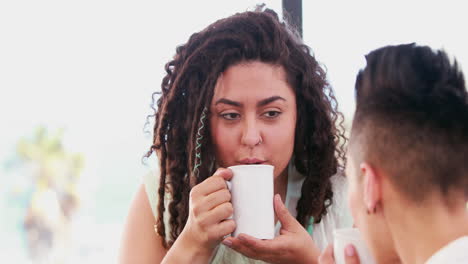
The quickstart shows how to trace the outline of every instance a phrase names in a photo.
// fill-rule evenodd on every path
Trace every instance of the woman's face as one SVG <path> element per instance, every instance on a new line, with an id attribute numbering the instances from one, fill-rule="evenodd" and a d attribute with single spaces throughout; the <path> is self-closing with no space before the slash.
<path id="1" fill-rule="evenodd" d="M 210 126 L 217 161 L 219 166 L 224 167 L 243 164 L 266 164 L 273 165 L 275 178 L 285 171 L 293 153 L 297 111 L 295 94 L 286 81 L 286 75 L 283 67 L 257 62 L 250 62 L 229 67 L 218 79 L 216 85 L 211 105 Z"/>

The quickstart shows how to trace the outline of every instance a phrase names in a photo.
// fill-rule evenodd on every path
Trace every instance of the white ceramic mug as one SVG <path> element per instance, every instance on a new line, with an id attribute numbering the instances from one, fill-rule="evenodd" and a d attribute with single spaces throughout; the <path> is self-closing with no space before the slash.
<path id="1" fill-rule="evenodd" d="M 375 260 L 362 237 L 360 231 L 356 228 L 341 228 L 333 231 L 334 243 L 334 256 L 336 264 L 345 264 L 345 249 L 347 245 L 352 244 L 355 248 L 359 257 L 361 264 L 376 264 Z"/>
<path id="2" fill-rule="evenodd" d="M 238 165 L 229 167 L 233 172 L 233 176 L 228 185 L 231 192 L 232 202 L 234 210 L 233 218 L 236 223 L 236 228 L 232 236 L 238 236 L 241 232 L 260 239 L 273 239 L 275 234 L 274 219 L 274 210 L 273 206 L 274 188 L 273 189 L 274 178 L 273 173 L 274 167 L 270 165 Z"/>

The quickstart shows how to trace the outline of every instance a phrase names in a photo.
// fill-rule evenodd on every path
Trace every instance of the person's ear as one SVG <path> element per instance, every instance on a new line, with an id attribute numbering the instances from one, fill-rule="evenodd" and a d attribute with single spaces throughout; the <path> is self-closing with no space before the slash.
<path id="1" fill-rule="evenodd" d="M 368 214 L 372 214 L 376 212 L 377 206 L 380 202 L 382 193 L 381 192 L 381 180 L 376 170 L 368 163 L 365 162 L 360 164 L 360 169 L 363 179 L 363 186 L 364 184 L 363 193 L 363 197 L 366 208 Z"/>

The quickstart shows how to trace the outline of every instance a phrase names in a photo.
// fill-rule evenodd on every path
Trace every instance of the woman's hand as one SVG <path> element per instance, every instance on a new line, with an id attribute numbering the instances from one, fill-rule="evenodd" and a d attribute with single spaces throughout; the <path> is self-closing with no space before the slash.
<path id="1" fill-rule="evenodd" d="M 232 170 L 219 168 L 214 175 L 192 188 L 190 193 L 189 214 L 187 222 L 183 231 L 177 240 L 181 239 L 184 243 L 181 242 L 185 247 L 196 248 L 199 254 L 211 256 L 213 249 L 222 241 L 223 237 L 233 232 L 235 228 L 235 223 L 232 219 L 227 220 L 233 213 L 233 207 L 230 201 L 231 195 L 228 189 L 225 181 L 232 178 Z"/>
<path id="2" fill-rule="evenodd" d="M 275 195 L 274 202 L 275 212 L 282 226 L 280 231 L 280 235 L 271 240 L 261 240 L 241 233 L 238 237 L 228 237 L 222 243 L 226 245 L 248 257 L 255 259 L 259 259 L 271 263 L 317 263 L 317 259 L 320 253 L 318 249 L 309 234 L 289 212 L 281 200 L 280 195 Z"/>
<path id="3" fill-rule="evenodd" d="M 343 253 L 345 256 L 345 263 L 348 264 L 360 264 L 360 261 L 358 256 L 356 252 L 357 252 L 353 245 L 347 245 L 344 252 Z M 333 244 L 330 244 L 322 254 L 319 258 L 319 264 L 335 264 L 333 249 Z"/>

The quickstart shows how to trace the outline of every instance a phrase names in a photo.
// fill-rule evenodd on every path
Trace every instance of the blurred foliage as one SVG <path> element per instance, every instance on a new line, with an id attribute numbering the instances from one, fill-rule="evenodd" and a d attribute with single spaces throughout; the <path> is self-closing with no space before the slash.
<path id="1" fill-rule="evenodd" d="M 81 173 L 84 167 L 84 158 L 82 154 L 68 152 L 65 148 L 63 142 L 64 130 L 60 129 L 52 133 L 44 127 L 37 127 L 31 138 L 21 138 L 17 144 L 17 154 L 22 163 L 28 164 L 32 169 L 30 176 L 33 187 L 32 195 L 25 216 L 24 225 L 30 258 L 37 263 L 64 263 L 66 257 L 64 247 L 69 241 L 70 224 L 74 213 L 79 207 L 79 197 L 77 189 Z"/>
<path id="2" fill-rule="evenodd" d="M 82 154 L 76 153 L 68 153 L 65 149 L 63 143 L 63 138 L 64 130 L 60 129 L 54 133 L 51 133 L 43 126 L 36 128 L 32 138 L 21 138 L 17 145 L 17 152 L 21 160 L 34 164 L 32 165 L 38 170 L 31 175 L 36 183 L 38 188 L 42 188 L 51 187 L 56 190 L 66 192 L 72 195 L 76 195 L 76 186 L 79 181 L 80 176 L 84 166 L 84 158 Z"/>

